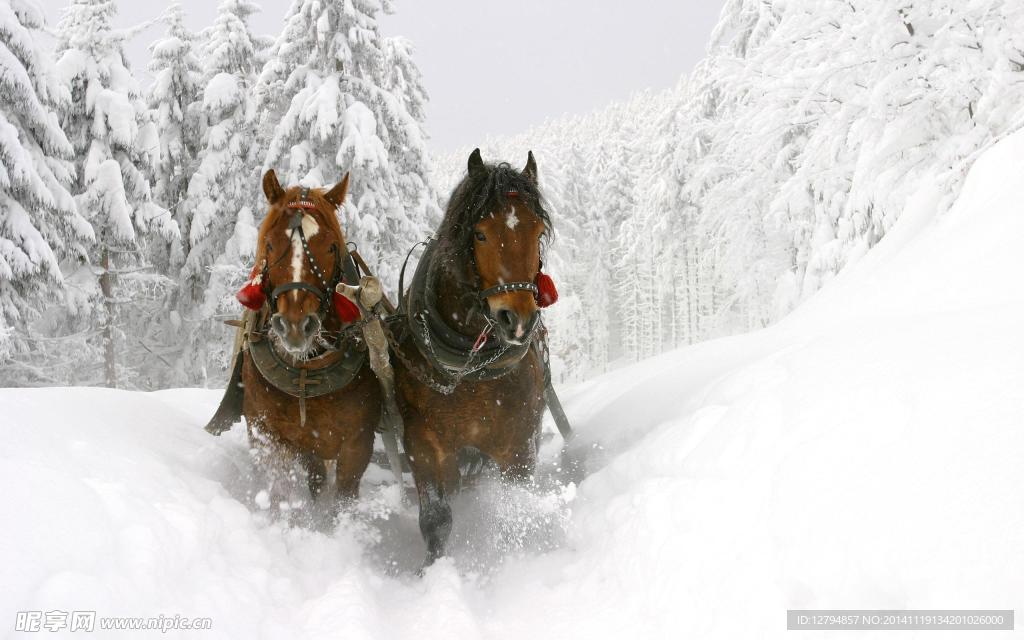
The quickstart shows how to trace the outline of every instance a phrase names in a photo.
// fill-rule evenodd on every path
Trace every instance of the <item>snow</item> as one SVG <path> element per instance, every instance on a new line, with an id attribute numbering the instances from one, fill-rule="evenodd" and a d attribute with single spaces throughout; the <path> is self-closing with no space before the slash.
<path id="1" fill-rule="evenodd" d="M 127 201 L 120 165 L 113 159 L 105 159 L 96 166 L 95 177 L 89 188 L 100 200 L 103 204 L 102 211 L 106 213 L 110 220 L 103 221 L 105 226 L 110 228 L 115 238 L 124 242 L 131 242 L 135 240 L 135 230 L 132 222 L 131 209 Z M 96 149 L 99 145 L 93 145 L 92 150 Z"/>
<path id="2" fill-rule="evenodd" d="M 18 520 L 2 537 L 0 602 L 9 621 L 17 610 L 96 609 L 100 616 L 176 614 L 213 617 L 212 637 L 476 638 L 785 637 L 786 608 L 1024 608 L 1024 505 L 1021 501 L 1024 393 L 1021 269 L 1023 132 L 1001 141 L 976 163 L 955 206 L 943 217 L 932 216 L 937 193 L 927 184 L 914 197 L 890 234 L 787 319 L 770 329 L 670 352 L 561 391 L 577 434 L 568 451 L 577 464 L 559 472 L 558 436 L 546 441 L 538 487 L 504 487 L 488 480 L 456 501 L 453 554 L 418 577 L 413 570 L 423 551 L 412 508 L 402 508 L 380 469 L 372 468 L 359 503 L 335 527 L 324 523 L 319 505 L 295 510 L 312 515 L 292 526 L 270 519 L 258 503 L 263 484 L 251 460 L 241 427 L 214 439 L 200 429 L 219 399 L 213 391 L 185 390 L 145 393 L 78 388 L 1 390 L 4 508 Z"/>
<path id="3" fill-rule="evenodd" d="M 209 82 L 204 92 L 204 109 L 214 112 L 223 109 L 233 107 L 240 103 L 242 89 L 238 78 L 231 74 L 222 72 L 214 76 Z"/>

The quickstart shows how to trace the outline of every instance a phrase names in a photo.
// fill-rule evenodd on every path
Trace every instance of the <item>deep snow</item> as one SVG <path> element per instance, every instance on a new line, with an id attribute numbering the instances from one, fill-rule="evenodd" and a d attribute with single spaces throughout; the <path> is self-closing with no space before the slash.
<path id="1" fill-rule="evenodd" d="M 1019 249 L 1024 233 L 1024 132 L 1004 140 L 977 162 L 953 211 L 934 220 L 935 194 L 926 185 L 885 240 L 795 313 L 771 329 L 674 351 L 563 391 L 563 401 L 579 433 L 569 450 L 581 469 L 559 471 L 558 436 L 549 439 L 538 488 L 504 488 L 488 480 L 457 501 L 454 555 L 417 578 L 412 570 L 422 553 L 413 508 L 402 508 L 380 469 L 370 473 L 359 508 L 332 528 L 315 516 L 293 526 L 271 519 L 253 503 L 261 484 L 239 427 L 217 440 L 200 429 L 217 401 L 216 391 L 176 390 L 149 394 L 78 388 L 0 391 L 2 477 L 6 517 L 0 550 L 0 629 L 12 630 L 15 610 L 94 609 L 101 615 L 212 616 L 214 628 L 195 637 L 494 638 L 717 637 L 784 637 L 786 608 L 1024 608 L 1024 365 L 1024 253 Z"/>

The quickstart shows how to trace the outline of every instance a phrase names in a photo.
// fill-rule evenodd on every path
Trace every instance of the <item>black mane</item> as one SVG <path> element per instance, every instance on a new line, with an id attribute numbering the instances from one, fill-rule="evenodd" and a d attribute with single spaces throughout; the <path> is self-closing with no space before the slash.
<path id="1" fill-rule="evenodd" d="M 513 200 L 505 195 L 510 192 L 517 192 L 516 201 L 523 203 L 539 217 L 545 227 L 545 236 L 549 238 L 552 232 L 550 217 L 544 207 L 537 185 L 522 173 L 514 169 L 506 162 L 495 165 L 487 164 L 466 176 L 453 191 L 438 233 L 438 257 L 444 262 L 464 264 L 471 258 L 474 225 L 484 216 L 495 211 L 506 209 Z"/>

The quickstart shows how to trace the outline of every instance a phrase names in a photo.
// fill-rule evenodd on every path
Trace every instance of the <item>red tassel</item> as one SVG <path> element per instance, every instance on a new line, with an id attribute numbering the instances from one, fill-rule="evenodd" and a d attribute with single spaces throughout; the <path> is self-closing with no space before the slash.
<path id="1" fill-rule="evenodd" d="M 261 265 L 256 265 L 250 274 L 250 278 L 243 287 L 236 295 L 236 299 L 245 307 L 255 311 L 260 310 L 266 301 L 266 294 L 263 289 L 262 283 L 262 279 Z"/>
<path id="2" fill-rule="evenodd" d="M 354 322 L 360 318 L 360 311 L 357 305 L 347 298 L 338 292 L 333 292 L 333 301 L 336 313 L 341 321 L 346 324 Z"/>
<path id="3" fill-rule="evenodd" d="M 236 293 L 236 299 L 245 307 L 255 311 L 260 310 L 266 301 L 266 295 L 261 286 L 251 281 Z"/>
<path id="4" fill-rule="evenodd" d="M 544 308 L 554 304 L 558 299 L 558 293 L 552 278 L 548 275 L 542 272 L 538 272 L 534 282 L 538 289 L 537 298 L 537 303 L 539 307 Z"/>

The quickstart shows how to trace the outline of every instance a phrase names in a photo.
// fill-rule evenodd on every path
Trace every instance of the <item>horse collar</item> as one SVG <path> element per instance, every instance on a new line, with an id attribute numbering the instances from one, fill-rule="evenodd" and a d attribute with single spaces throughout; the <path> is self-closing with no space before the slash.
<path id="1" fill-rule="evenodd" d="M 278 353 L 269 339 L 262 337 L 256 339 L 250 338 L 248 345 L 249 354 L 261 375 L 273 387 L 301 401 L 332 393 L 345 387 L 356 377 L 366 360 L 366 351 L 355 341 L 347 341 L 338 351 L 330 351 L 308 361 L 297 362 Z"/>

